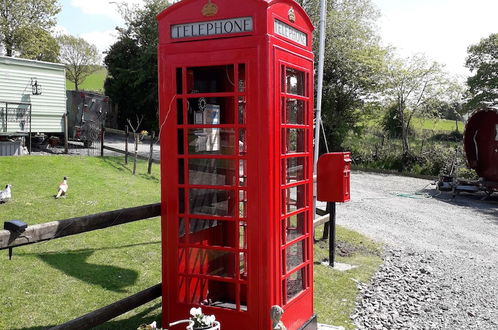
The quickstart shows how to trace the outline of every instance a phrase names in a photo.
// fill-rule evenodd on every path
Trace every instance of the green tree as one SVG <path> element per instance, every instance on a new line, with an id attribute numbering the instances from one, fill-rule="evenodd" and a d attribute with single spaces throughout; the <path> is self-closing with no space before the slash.
<path id="1" fill-rule="evenodd" d="M 143 115 L 142 127 L 146 129 L 153 129 L 158 127 L 158 106 L 157 53 L 158 37 L 156 15 L 168 6 L 168 0 L 146 0 L 143 7 L 121 5 L 120 9 L 126 24 L 126 28 L 118 28 L 119 36 L 117 42 L 111 46 L 104 60 L 108 70 L 108 76 L 105 83 L 106 95 L 110 96 L 113 102 L 119 106 L 118 123 L 121 127 L 126 125 L 127 119 L 132 118 L 138 113 Z"/>
<path id="2" fill-rule="evenodd" d="M 365 104 L 381 87 L 382 77 L 385 71 L 385 58 L 388 51 L 379 45 L 379 39 L 376 29 L 376 24 L 379 14 L 370 0 L 329 0 L 327 11 L 326 44 L 324 70 L 324 82 L 322 112 L 322 117 L 328 142 L 332 150 L 341 150 L 343 142 L 348 132 L 356 127 L 360 117 L 362 108 Z M 315 26 L 319 26 L 319 0 L 299 0 L 298 2 L 309 14 Z M 315 54 L 318 53 L 318 42 L 314 42 Z M 314 39 L 318 40 L 318 29 L 316 29 Z M 314 58 L 318 61 L 318 55 Z"/>
<path id="3" fill-rule="evenodd" d="M 39 28 L 34 28 L 29 30 L 31 31 L 25 34 L 21 43 L 19 47 L 20 57 L 30 59 L 42 61 L 53 62 L 57 62 L 59 55 L 59 46 L 56 39 L 48 32 L 46 30 Z"/>
<path id="4" fill-rule="evenodd" d="M 392 59 L 388 66 L 387 84 L 384 93 L 384 97 L 389 103 L 394 104 L 396 110 L 394 113 L 401 126 L 401 131 L 403 158 L 407 161 L 410 157 L 409 132 L 411 122 L 414 116 L 423 116 L 434 115 L 434 111 L 438 108 L 434 105 L 446 95 L 450 85 L 450 81 L 443 70 L 441 65 L 436 62 L 431 62 L 421 55 L 417 55 L 407 59 Z"/>
<path id="5" fill-rule="evenodd" d="M 75 37 L 70 35 L 60 35 L 57 39 L 60 49 L 60 55 L 59 57 L 60 61 L 66 65 L 66 75 L 69 80 L 75 84 L 75 90 L 79 90 L 79 87 L 84 80 L 92 73 L 98 70 L 98 65 L 100 61 L 100 56 L 96 47 L 82 38 Z"/>
<path id="6" fill-rule="evenodd" d="M 466 106 L 470 109 L 485 106 L 493 106 L 498 104 L 498 33 L 495 33 L 481 40 L 478 44 L 472 45 L 467 49 L 468 55 L 465 66 L 474 74 L 467 79 L 467 84 L 469 88 L 469 99 Z"/>
<path id="7" fill-rule="evenodd" d="M 5 48 L 7 56 L 12 56 L 15 51 L 22 51 L 23 43 L 27 40 L 32 43 L 35 42 L 39 44 L 37 47 L 43 48 L 44 40 L 37 40 L 31 37 L 32 34 L 40 34 L 40 29 L 47 32 L 56 24 L 55 16 L 60 10 L 57 0 L 4 0 L 0 2 L 0 43 Z M 26 43 L 23 48 L 27 48 Z"/>

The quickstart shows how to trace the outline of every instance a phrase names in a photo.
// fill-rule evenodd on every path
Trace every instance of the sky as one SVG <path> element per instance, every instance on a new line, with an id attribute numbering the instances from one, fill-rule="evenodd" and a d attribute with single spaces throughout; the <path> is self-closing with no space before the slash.
<path id="1" fill-rule="evenodd" d="M 378 23 L 379 31 L 383 45 L 395 47 L 399 56 L 406 57 L 420 53 L 424 54 L 429 58 L 445 65 L 448 72 L 464 78 L 470 74 L 464 66 L 467 47 L 478 42 L 492 33 L 498 33 L 498 21 L 496 17 L 498 10 L 498 0 L 371 0 L 381 13 Z M 102 53 L 116 40 L 115 26 L 123 26 L 123 22 L 117 10 L 116 2 L 124 2 L 121 0 L 61 0 L 62 11 L 58 16 L 58 24 L 57 31 L 81 37 L 96 45 Z M 125 0 L 123 1 L 132 4 L 140 4 L 143 0 Z"/>

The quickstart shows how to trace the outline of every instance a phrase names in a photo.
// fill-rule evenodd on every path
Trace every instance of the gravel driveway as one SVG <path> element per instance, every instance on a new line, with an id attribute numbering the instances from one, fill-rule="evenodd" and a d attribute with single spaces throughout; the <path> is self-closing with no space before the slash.
<path id="1" fill-rule="evenodd" d="M 358 283 L 361 293 L 353 319 L 359 329 L 498 329 L 498 198 L 494 197 L 484 201 L 480 200 L 481 196 L 462 195 L 452 199 L 450 194 L 437 192 L 429 180 L 388 175 L 354 172 L 351 179 L 353 201 L 337 206 L 337 224 L 357 231 L 386 244 L 387 249 L 384 264 L 369 284 Z"/>

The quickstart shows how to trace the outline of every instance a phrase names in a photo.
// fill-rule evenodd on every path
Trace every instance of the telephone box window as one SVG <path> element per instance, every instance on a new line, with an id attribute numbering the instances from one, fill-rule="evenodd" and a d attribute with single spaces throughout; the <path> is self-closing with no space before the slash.
<path id="1" fill-rule="evenodd" d="M 303 185 L 291 187 L 283 190 L 283 199 L 284 203 L 283 208 L 284 213 L 290 213 L 298 210 L 303 208 L 308 204 L 306 203 L 307 197 L 305 192 L 307 186 Z"/>
<path id="2" fill-rule="evenodd" d="M 198 93 L 211 93 L 232 92 L 235 90 L 234 65 L 224 65 L 220 66 L 192 67 L 187 68 L 187 81 L 188 89 L 187 93 L 191 94 Z"/>
<path id="3" fill-rule="evenodd" d="M 180 256 L 184 256 L 184 259 L 179 261 L 186 264 L 185 271 L 186 274 L 206 275 L 230 278 L 235 278 L 235 252 L 216 249 L 194 248 L 188 248 L 180 247 Z M 187 254 L 183 251 L 187 251 Z"/>
<path id="4" fill-rule="evenodd" d="M 185 169 L 184 160 L 185 159 L 181 158 L 179 159 L 178 160 L 178 183 L 180 184 L 184 184 L 184 177 Z"/>
<path id="5" fill-rule="evenodd" d="M 182 93 L 183 95 L 183 81 L 182 76 L 183 78 L 182 69 L 183 68 L 177 68 L 176 71 L 176 78 L 177 94 L 181 95 Z"/>
<path id="6" fill-rule="evenodd" d="M 246 103 L 246 101 L 245 97 L 241 96 L 238 99 L 238 108 L 239 114 L 238 112 L 239 120 L 239 124 L 243 125 L 244 124 L 245 124 Z"/>
<path id="7" fill-rule="evenodd" d="M 306 221 L 307 213 L 303 212 L 301 213 L 295 214 L 285 219 L 286 223 L 285 231 L 283 231 L 285 234 L 285 238 L 282 240 L 287 243 L 292 241 L 296 239 L 305 234 L 304 230 Z"/>
<path id="8" fill-rule="evenodd" d="M 188 129 L 188 148 L 189 154 L 231 155 L 235 155 L 235 133 L 234 129 L 226 128 L 202 128 L 198 129 Z"/>
<path id="9" fill-rule="evenodd" d="M 286 295 L 287 301 L 291 300 L 293 297 L 297 296 L 300 292 L 304 290 L 304 269 L 301 269 L 293 273 L 287 278 L 285 280 L 285 288 L 287 293 Z"/>
<path id="10" fill-rule="evenodd" d="M 305 125 L 305 103 L 303 100 L 288 98 L 285 103 L 285 111 L 283 112 L 286 116 L 284 123 L 288 124 L 301 125 Z"/>
<path id="11" fill-rule="evenodd" d="M 178 153 L 179 155 L 183 155 L 184 153 L 184 136 L 183 131 L 182 129 L 178 129 L 177 132 L 177 139 Z"/>
<path id="12" fill-rule="evenodd" d="M 245 64 L 239 64 L 238 67 L 239 72 L 238 73 L 239 76 L 238 91 L 242 93 L 246 91 L 246 79 L 245 68 Z"/>
<path id="13" fill-rule="evenodd" d="M 239 193 L 239 217 L 241 218 L 245 218 L 247 210 L 246 211 L 247 199 L 247 192 L 244 190 L 240 190 Z"/>
<path id="14" fill-rule="evenodd" d="M 177 121 L 178 125 L 183 125 L 183 99 L 178 99 L 177 102 Z"/>
<path id="15" fill-rule="evenodd" d="M 189 303 L 214 307 L 233 309 L 237 309 L 236 299 L 235 295 L 236 289 L 236 285 L 233 283 L 201 278 L 191 278 L 189 285 L 190 296 Z"/>
<path id="16" fill-rule="evenodd" d="M 203 97 L 199 98 L 188 98 L 188 123 L 191 125 L 208 125 L 231 124 L 235 122 L 233 107 L 234 109 L 233 97 L 224 97 L 208 98 Z"/>
<path id="17" fill-rule="evenodd" d="M 178 207 L 179 205 L 179 213 L 181 214 L 185 213 L 185 190 L 184 188 L 180 188 L 179 190 L 178 188 L 178 198 L 179 202 Z"/>
<path id="18" fill-rule="evenodd" d="M 187 237 L 185 228 L 186 224 L 186 223 L 184 218 L 179 218 L 179 224 L 178 231 L 179 243 L 181 244 L 185 244 L 187 241 L 186 237 Z"/>
<path id="19" fill-rule="evenodd" d="M 192 158 L 188 160 L 189 174 L 189 184 L 200 185 L 226 185 L 231 186 L 236 184 L 236 161 L 233 159 L 221 159 L 211 158 L 207 159 L 201 158 Z"/>
<path id="20" fill-rule="evenodd" d="M 208 246 L 214 246 L 236 248 L 236 223 L 233 221 L 211 220 L 199 219 L 190 219 L 189 224 L 189 244 Z"/>
<path id="21" fill-rule="evenodd" d="M 306 131 L 303 129 L 291 128 L 287 128 L 282 131 L 283 139 L 282 137 L 283 143 L 282 149 L 284 154 L 293 153 L 299 153 L 306 152 Z"/>
<path id="22" fill-rule="evenodd" d="M 306 166 L 306 158 L 302 157 L 294 157 L 282 159 L 282 167 L 283 179 L 282 181 L 286 184 L 294 183 L 307 179 L 306 175 L 307 171 Z"/>
<path id="23" fill-rule="evenodd" d="M 235 206 L 234 202 L 235 200 L 234 191 L 230 190 L 204 189 L 189 189 L 189 202 L 190 214 L 200 214 L 218 216 L 224 216 L 233 217 L 234 215 Z"/>
<path id="24" fill-rule="evenodd" d="M 246 166 L 246 162 L 244 159 L 240 159 L 239 162 L 239 186 L 243 187 L 246 186 L 246 179 L 247 175 Z"/>
<path id="25" fill-rule="evenodd" d="M 305 85 L 304 72 L 291 68 L 287 68 L 286 71 L 286 93 L 291 94 L 305 96 Z"/>
<path id="26" fill-rule="evenodd" d="M 286 272 L 288 272 L 293 269 L 300 265 L 304 262 L 304 240 L 302 240 L 292 245 L 285 250 L 286 252 L 286 269 L 285 267 Z"/>

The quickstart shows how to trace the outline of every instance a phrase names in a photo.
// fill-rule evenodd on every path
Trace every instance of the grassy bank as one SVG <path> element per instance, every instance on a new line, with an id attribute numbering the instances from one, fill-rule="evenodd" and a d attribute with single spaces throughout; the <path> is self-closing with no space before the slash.
<path id="1" fill-rule="evenodd" d="M 107 76 L 107 69 L 102 68 L 88 76 L 79 87 L 80 90 L 91 91 L 98 92 L 104 94 L 104 83 Z M 66 80 L 66 90 L 74 90 L 75 86 L 73 82 Z"/>

